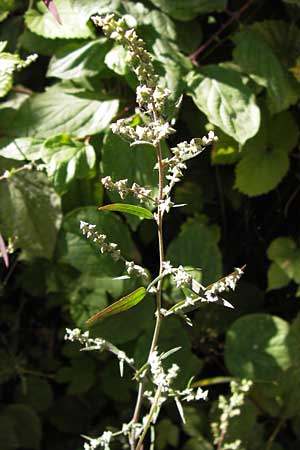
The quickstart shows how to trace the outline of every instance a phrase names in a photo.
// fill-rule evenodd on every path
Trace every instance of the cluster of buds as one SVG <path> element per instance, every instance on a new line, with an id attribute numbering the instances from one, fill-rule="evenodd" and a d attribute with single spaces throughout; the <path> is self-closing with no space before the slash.
<path id="1" fill-rule="evenodd" d="M 110 431 L 106 431 L 98 438 L 94 439 L 87 436 L 83 436 L 90 442 L 85 442 L 84 445 L 84 450 L 94 450 L 99 447 L 100 447 L 104 450 L 110 450 L 110 446 L 111 438 L 113 437 L 113 433 Z"/>
<path id="2" fill-rule="evenodd" d="M 110 254 L 112 258 L 116 261 L 122 260 L 125 264 L 126 270 L 129 276 L 135 275 L 136 276 L 140 276 L 147 279 L 148 275 L 145 269 L 141 266 L 137 265 L 132 261 L 128 261 L 122 256 L 117 244 L 113 243 L 107 242 L 107 237 L 105 234 L 101 234 L 96 231 L 96 225 L 90 224 L 84 221 L 80 221 L 80 228 L 82 232 L 86 237 L 99 246 L 101 253 L 106 253 Z"/>
<path id="3" fill-rule="evenodd" d="M 213 142 L 217 141 L 217 137 L 215 135 L 213 131 L 209 131 L 208 136 L 203 136 L 202 138 L 198 138 L 192 139 L 189 143 L 185 141 L 180 143 L 175 147 L 171 148 L 173 155 L 171 158 L 164 159 L 163 163 L 168 169 L 168 173 L 165 178 L 169 180 L 169 184 L 164 188 L 164 195 L 168 196 L 176 183 L 180 181 L 180 179 L 183 175 L 182 170 L 187 168 L 185 161 L 186 161 L 197 156 L 204 150 L 205 146 L 211 145 Z"/>
<path id="4" fill-rule="evenodd" d="M 147 112 L 158 113 L 162 111 L 165 105 L 166 101 L 170 96 L 171 92 L 168 88 L 164 88 L 158 85 L 154 88 L 147 87 L 147 85 L 142 85 L 137 87 L 136 93 L 136 97 L 137 103 L 142 110 Z"/>
<path id="5" fill-rule="evenodd" d="M 88 351 L 97 350 L 102 351 L 106 350 L 112 353 L 119 359 L 120 374 L 122 378 L 124 370 L 124 363 L 126 362 L 131 368 L 135 370 L 134 364 L 134 360 L 128 357 L 125 352 L 119 349 L 111 343 L 103 339 L 99 338 L 91 338 L 89 335 L 89 331 L 82 333 L 80 329 L 76 328 L 72 330 L 67 328 L 65 334 L 64 339 L 73 342 L 77 341 L 84 347 L 83 350 Z"/>
<path id="6" fill-rule="evenodd" d="M 110 176 L 106 176 L 101 179 L 101 182 L 105 188 L 111 191 L 117 191 L 121 198 L 123 199 L 130 193 L 131 193 L 142 202 L 150 198 L 151 190 L 145 188 L 141 186 L 134 182 L 130 188 L 128 185 L 128 179 L 124 179 L 113 182 Z"/>
<path id="7" fill-rule="evenodd" d="M 162 355 L 159 355 L 157 350 L 154 350 L 150 355 L 148 362 L 149 362 L 151 372 L 153 381 L 156 386 L 160 387 L 162 392 L 169 392 L 170 386 L 173 381 L 177 376 L 179 371 L 179 367 L 174 363 L 165 373 L 162 363 Z"/>
<path id="8" fill-rule="evenodd" d="M 154 89 L 157 84 L 158 77 L 155 73 L 152 61 L 152 57 L 149 52 L 145 48 L 145 44 L 143 40 L 139 38 L 134 29 L 128 29 L 125 19 L 123 18 L 116 20 L 113 14 L 110 14 L 103 17 L 99 16 L 93 16 L 92 19 L 95 24 L 103 29 L 105 35 L 109 37 L 125 47 L 129 52 L 129 57 L 140 84 L 145 84 L 146 86 Z"/>
<path id="9" fill-rule="evenodd" d="M 84 221 L 80 221 L 80 228 L 83 234 L 84 235 L 98 245 L 100 250 L 102 254 L 105 253 L 109 253 L 113 259 L 113 260 L 118 261 L 121 257 L 121 253 L 117 245 L 118 244 L 107 242 L 107 237 L 105 234 L 101 234 L 96 231 L 96 225 L 90 224 Z"/>
<path id="10" fill-rule="evenodd" d="M 144 126 L 137 125 L 136 127 L 129 126 L 126 119 L 120 119 L 110 127 L 114 133 L 118 134 L 124 138 L 134 142 L 130 145 L 144 144 L 149 144 L 155 146 L 162 140 L 168 138 L 171 134 L 175 133 L 175 129 L 171 127 L 169 123 L 161 118 L 157 120 L 153 120 Z"/>
<path id="11" fill-rule="evenodd" d="M 238 282 L 243 274 L 243 268 L 235 268 L 234 272 L 221 279 L 214 283 L 205 290 L 205 295 L 207 299 L 207 301 L 216 301 L 218 294 L 220 294 L 226 291 L 229 291 L 230 289 L 234 291 Z"/>

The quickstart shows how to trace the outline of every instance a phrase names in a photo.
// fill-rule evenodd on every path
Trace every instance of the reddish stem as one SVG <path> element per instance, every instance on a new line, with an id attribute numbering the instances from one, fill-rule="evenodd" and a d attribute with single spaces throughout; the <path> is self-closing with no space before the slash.
<path id="1" fill-rule="evenodd" d="M 248 0 L 238 11 L 230 13 L 231 15 L 230 17 L 216 32 L 202 45 L 193 53 L 189 55 L 189 59 L 194 62 L 199 54 L 203 53 L 216 39 L 223 31 L 231 25 L 234 21 L 239 20 L 240 17 L 249 7 L 252 4 L 253 0 Z"/>

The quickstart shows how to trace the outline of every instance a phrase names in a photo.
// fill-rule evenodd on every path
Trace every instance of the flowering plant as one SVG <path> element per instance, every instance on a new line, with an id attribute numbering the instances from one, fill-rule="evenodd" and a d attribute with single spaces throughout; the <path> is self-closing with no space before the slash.
<path id="1" fill-rule="evenodd" d="M 129 54 L 128 59 L 137 77 L 139 85 L 136 90 L 136 100 L 141 122 L 134 127 L 128 119 L 119 119 L 112 127 L 113 132 L 130 141 L 133 153 L 138 145 L 147 143 L 151 145 L 157 156 L 155 168 L 158 172 L 158 193 L 156 194 L 146 187 L 134 183 L 130 186 L 127 179 L 114 180 L 109 176 L 102 178 L 102 183 L 105 188 L 116 191 L 123 200 L 130 193 L 137 197 L 141 203 L 152 204 L 155 213 L 145 207 L 126 204 L 113 204 L 100 208 L 123 212 L 155 220 L 157 227 L 159 258 L 159 270 L 156 278 L 150 282 L 148 273 L 144 268 L 124 258 L 117 244 L 109 242 L 107 236 L 96 230 L 96 226 L 85 222 L 79 223 L 82 233 L 99 247 L 101 253 L 108 253 L 114 260 L 123 262 L 126 273 L 123 277 L 141 277 L 148 282 L 147 287 L 142 286 L 88 319 L 89 324 L 109 315 L 120 313 L 132 307 L 143 300 L 146 294 L 154 294 L 156 299 L 156 323 L 146 363 L 140 368 L 136 367 L 135 361 L 111 343 L 103 339 L 90 337 L 89 331 L 82 332 L 78 329 L 72 330 L 67 329 L 65 338 L 72 341 L 78 340 L 85 350 L 107 350 L 115 354 L 119 361 L 121 377 L 124 369 L 124 363 L 128 364 L 134 372 L 134 378 L 138 383 L 138 393 L 132 419 L 116 432 L 106 431 L 98 438 L 86 438 L 85 450 L 93 450 L 99 447 L 108 450 L 111 440 L 123 435 L 127 438 L 131 450 L 141 450 L 149 430 L 155 423 L 164 402 L 168 399 L 174 399 L 183 423 L 185 419 L 181 401 L 205 400 L 208 393 L 200 388 L 194 389 L 191 382 L 182 390 L 173 388 L 173 382 L 176 378 L 180 369 L 176 363 L 165 369 L 163 361 L 181 348 L 173 348 L 166 352 L 159 352 L 159 341 L 160 331 L 164 321 L 171 315 L 180 315 L 189 325 L 193 325 L 185 313 L 205 302 L 219 303 L 228 307 L 233 306 L 219 295 L 226 290 L 234 289 L 244 270 L 237 268 L 234 272 L 209 286 L 202 285 L 181 265 L 175 267 L 165 259 L 164 249 L 163 226 L 164 215 L 177 206 L 171 198 L 172 191 L 183 175 L 183 171 L 187 168 L 186 162 L 202 153 L 206 147 L 214 143 L 218 139 L 212 130 L 206 136 L 177 144 L 166 157 L 163 153 L 162 144 L 175 130 L 165 116 L 165 110 L 171 94 L 170 90 L 159 85 L 159 79 L 155 72 L 151 56 L 145 48 L 145 43 L 139 38 L 134 30 L 128 28 L 124 18 L 116 20 L 112 14 L 104 17 L 94 15 L 93 20 L 96 25 L 102 28 L 105 34 L 125 47 Z M 163 282 L 166 277 L 172 277 L 177 288 L 183 289 L 186 298 L 167 309 L 162 305 L 162 294 Z M 148 412 L 142 417 L 141 411 L 144 403 L 149 403 Z"/>

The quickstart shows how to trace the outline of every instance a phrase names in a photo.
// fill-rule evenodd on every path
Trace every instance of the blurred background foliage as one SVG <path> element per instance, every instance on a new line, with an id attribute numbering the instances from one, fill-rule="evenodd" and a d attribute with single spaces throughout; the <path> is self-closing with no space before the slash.
<path id="1" fill-rule="evenodd" d="M 240 415 L 233 419 L 223 445 L 239 437 L 245 450 L 292 450 L 300 446 L 300 317 L 299 313 L 300 279 L 299 216 L 300 198 L 299 109 L 300 87 L 300 0 L 146 0 L 139 2 L 115 0 L 55 0 L 56 10 L 49 11 L 42 1 L 1 0 L 0 7 L 0 205 L 1 259 L 0 434 L 0 450 L 26 449 L 39 450 L 80 450 L 83 444 L 79 434 L 99 435 L 108 424 L 117 427 L 132 414 L 136 387 L 128 370 L 120 380 L 117 362 L 108 354 L 80 353 L 77 346 L 63 341 L 65 327 L 81 327 L 88 317 L 137 286 L 131 281 L 112 282 L 112 278 L 121 275 L 121 268 L 91 245 L 80 233 L 79 220 L 90 222 L 120 246 L 124 256 L 145 266 L 154 277 L 157 269 L 156 233 L 153 223 L 108 212 L 98 212 L 95 207 L 117 199 L 111 192 L 104 193 L 99 181 L 105 175 L 155 188 L 157 173 L 152 169 L 155 156 L 149 147 L 133 148 L 109 131 L 109 124 L 120 117 L 131 116 L 134 124 L 140 120 L 134 108 L 136 80 L 128 66 L 126 51 L 105 38 L 90 22 L 91 15 L 110 11 L 123 16 L 146 41 L 163 85 L 173 90 L 173 101 L 184 95 L 180 110 L 168 109 L 177 131 L 166 147 L 214 129 L 220 141 L 191 163 L 185 179 L 176 189 L 175 201 L 189 206 L 175 209 L 166 217 L 165 233 L 167 256 L 173 263 L 202 268 L 202 283 L 210 283 L 237 266 L 248 265 L 236 292 L 228 297 L 235 310 L 205 304 L 191 316 L 194 324 L 191 329 L 178 319 L 165 320 L 159 349 L 182 346 L 176 357 L 181 367 L 180 384 L 194 376 L 194 383 L 209 387 L 209 401 L 185 407 L 187 422 L 183 427 L 174 406 L 166 406 L 157 426 L 157 449 L 213 450 L 210 422 L 218 417 L 217 401 L 219 394 L 229 395 L 229 378 L 250 378 L 254 384 Z M 150 297 L 134 309 L 104 321 L 94 328 L 95 334 L 110 340 L 144 364 L 153 328 L 153 301 Z M 178 301 L 181 295 L 172 284 L 165 283 L 165 305 Z M 28 66 L 27 57 L 35 52 L 39 57 Z M 6 245 L 10 264 L 4 257 Z"/>

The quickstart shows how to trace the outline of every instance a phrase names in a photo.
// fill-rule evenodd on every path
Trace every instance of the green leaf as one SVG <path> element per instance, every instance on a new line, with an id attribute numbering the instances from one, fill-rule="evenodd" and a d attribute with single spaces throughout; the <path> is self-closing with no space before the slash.
<path id="1" fill-rule="evenodd" d="M 106 205 L 98 208 L 98 210 L 102 210 L 115 211 L 122 212 L 146 219 L 154 219 L 152 212 L 142 207 L 129 204 L 115 203 L 114 204 Z"/>
<path id="2" fill-rule="evenodd" d="M 231 327 L 227 333 L 225 349 L 225 359 L 227 367 L 234 376 L 256 380 L 262 380 L 271 381 L 276 379 L 280 374 L 291 366 L 291 357 L 287 342 L 287 338 L 289 331 L 289 324 L 281 318 L 262 313 L 247 315 L 239 318 Z"/>
<path id="3" fill-rule="evenodd" d="M 95 362 L 88 355 L 80 354 L 78 352 L 78 357 L 73 358 L 71 361 L 72 366 L 67 366 L 63 367 L 56 373 L 55 377 L 55 381 L 62 383 L 68 383 L 67 394 L 72 395 L 77 395 L 86 392 L 95 384 L 96 380 L 96 366 Z"/>
<path id="4" fill-rule="evenodd" d="M 83 2 L 78 2 L 75 0 L 54 0 L 62 23 L 62 25 L 58 23 L 51 13 L 41 1 L 38 2 L 35 9 L 28 10 L 25 15 L 25 21 L 28 28 L 33 32 L 43 37 L 53 39 L 58 38 L 62 39 L 83 38 L 89 38 L 94 36 L 92 29 L 88 23 L 90 16 L 96 13 L 101 13 L 101 8 L 109 6 L 109 0 L 101 0 L 97 1 L 93 0 L 86 0 Z"/>
<path id="5" fill-rule="evenodd" d="M 56 87 L 47 90 L 45 93 L 32 95 L 23 103 L 9 127 L 4 130 L 4 135 L 25 137 L 26 136 L 46 138 L 55 135 L 64 133 L 81 138 L 98 133 L 104 130 L 109 124 L 118 111 L 119 101 L 100 94 L 86 93 L 71 95 Z"/>
<path id="6" fill-rule="evenodd" d="M 19 448 L 38 450 L 40 447 L 42 436 L 42 429 L 39 417 L 34 411 L 34 410 L 27 406 L 22 404 L 13 404 L 6 407 L 0 417 L 0 425 L 3 419 L 9 421 L 11 429 L 13 431 L 17 441 L 17 445 L 14 447 L 6 447 L 6 449 Z"/>
<path id="7" fill-rule="evenodd" d="M 97 75 L 105 67 L 104 63 L 104 59 L 111 45 L 111 44 L 106 38 L 100 38 L 98 39 L 84 44 L 70 43 L 59 49 L 51 59 L 50 62 L 47 73 L 47 77 L 54 77 L 69 80 L 82 77 L 89 77 Z"/>
<path id="8" fill-rule="evenodd" d="M 0 22 L 2 22 L 9 14 L 14 8 L 15 6 L 15 0 L 2 0 L 0 6 Z"/>
<path id="9" fill-rule="evenodd" d="M 22 60 L 19 55 L 1 51 L 6 47 L 2 41 L 0 51 L 0 98 L 5 96 L 9 92 L 13 85 L 13 73 L 19 70 L 28 66 L 32 60 L 30 59 L 26 60 Z"/>
<path id="10" fill-rule="evenodd" d="M 267 276 L 268 278 L 268 286 L 267 290 L 279 289 L 289 284 L 290 280 L 290 279 L 283 269 L 281 269 L 279 265 L 275 263 L 271 263 L 270 267 L 269 267 Z"/>
<path id="11" fill-rule="evenodd" d="M 75 178 L 85 178 L 88 176 L 89 172 L 94 166 L 96 161 L 96 157 L 94 149 L 91 145 L 70 138 L 68 135 L 63 134 L 48 139 L 44 142 L 43 149 L 40 156 L 47 165 L 47 171 L 49 176 L 53 178 L 54 185 L 57 191 L 61 194 L 66 191 L 69 183 Z"/>
<path id="12" fill-rule="evenodd" d="M 279 237 L 274 240 L 270 245 L 267 251 L 267 254 L 270 260 L 276 263 L 276 264 L 284 273 L 286 278 L 293 279 L 296 283 L 300 283 L 300 249 L 297 247 L 295 242 L 291 239 L 287 237 Z"/>
<path id="13" fill-rule="evenodd" d="M 51 386 L 48 381 L 42 378 L 35 376 L 28 376 L 27 378 L 23 377 L 22 382 L 17 387 L 15 393 L 15 401 L 18 403 L 22 403 L 32 407 L 35 411 L 39 412 L 47 410 L 53 402 L 53 392 Z"/>
<path id="14" fill-rule="evenodd" d="M 81 397 L 75 396 L 62 396 L 64 397 L 59 397 L 55 404 L 53 405 L 47 413 L 47 420 L 52 425 L 58 430 L 64 433 L 71 433 L 76 435 L 86 432 L 88 426 L 89 410 L 87 403 L 82 401 Z"/>
<path id="15" fill-rule="evenodd" d="M 168 14 L 175 19 L 182 21 L 186 21 L 190 20 L 194 18 L 200 14 L 204 14 L 215 11 L 221 11 L 225 8 L 226 4 L 226 0 L 151 0 L 152 3 L 157 7 Z"/>
<path id="16" fill-rule="evenodd" d="M 223 165 L 232 164 L 238 161 L 241 157 L 241 153 L 239 148 L 239 144 L 232 138 L 224 133 L 221 129 L 216 130 L 216 135 L 218 136 L 218 140 L 213 146 L 211 154 L 211 160 L 213 165 Z"/>
<path id="17" fill-rule="evenodd" d="M 61 214 L 60 199 L 48 182 L 47 176 L 43 173 L 39 172 L 34 172 L 24 171 L 15 174 L 6 180 L 0 181 L 0 225 L 1 233 L 7 238 L 10 236 L 17 236 L 16 247 L 20 247 L 29 256 L 39 256 L 50 259 L 55 246 L 57 233 L 61 222 Z"/>
<path id="18" fill-rule="evenodd" d="M 85 323 L 92 323 L 96 321 L 115 314 L 118 314 L 127 310 L 138 304 L 146 295 L 147 291 L 145 287 L 141 287 L 127 295 L 123 297 L 119 300 L 110 305 L 103 310 L 97 313 L 88 319 Z"/>
<path id="19" fill-rule="evenodd" d="M 237 34 L 234 39 L 237 45 L 233 53 L 234 60 L 248 76 L 254 80 L 258 84 L 266 88 L 268 95 L 268 103 L 272 113 L 277 113 L 286 109 L 291 105 L 295 103 L 299 97 L 300 91 L 295 89 L 294 83 L 291 83 L 291 77 L 286 68 L 281 63 L 277 57 L 259 33 L 246 29 Z"/>
<path id="20" fill-rule="evenodd" d="M 177 448 L 179 441 L 179 431 L 180 431 L 178 427 L 172 423 L 170 419 L 162 419 L 156 426 L 156 446 L 158 450 L 162 450 L 168 447 L 168 445 Z"/>
<path id="21" fill-rule="evenodd" d="M 43 140 L 39 139 L 27 138 L 19 138 L 15 139 L 11 138 L 0 138 L 0 156 L 6 158 L 14 159 L 19 161 L 24 160 L 34 161 L 41 158 L 40 154 L 41 152 Z"/>
<path id="22" fill-rule="evenodd" d="M 128 63 L 127 65 L 128 52 L 123 46 L 119 45 L 118 45 L 114 47 L 105 55 L 105 63 L 108 68 L 119 75 L 125 75 L 128 71 Z"/>
<path id="23" fill-rule="evenodd" d="M 265 111 L 262 117 L 262 123 L 258 134 L 244 146 L 241 160 L 236 167 L 236 177 L 235 186 L 243 193 L 249 196 L 255 196 L 267 193 L 276 187 L 286 174 L 289 168 L 289 160 L 288 153 L 297 143 L 299 131 L 292 115 L 286 111 L 272 117 Z"/>
<path id="24" fill-rule="evenodd" d="M 200 267 L 203 271 L 203 284 L 207 284 L 220 278 L 222 272 L 221 255 L 217 244 L 220 238 L 219 228 L 215 225 L 209 226 L 204 223 L 197 222 L 196 220 L 190 220 L 184 224 L 180 233 L 170 244 L 167 250 L 167 260 L 168 258 L 175 267 L 181 265 L 185 266 Z"/>
<path id="25" fill-rule="evenodd" d="M 110 255 L 106 254 L 101 254 L 96 244 L 95 244 L 83 236 L 79 226 L 81 220 L 96 225 L 96 230 L 102 234 L 107 235 L 107 240 L 118 244 L 122 255 L 128 259 L 138 259 L 138 255 L 134 245 L 127 226 L 118 216 L 110 212 L 104 212 L 100 215 L 95 207 L 83 207 L 75 210 L 64 217 L 63 225 L 63 229 L 59 236 L 56 255 L 59 262 L 69 264 L 81 272 L 101 278 L 108 276 L 115 277 L 121 275 L 125 265 L 120 261 L 113 261 Z"/>
<path id="26" fill-rule="evenodd" d="M 244 84 L 240 75 L 236 71 L 220 66 L 213 65 L 202 68 L 200 72 L 193 71 L 189 73 L 187 78 L 188 92 L 199 109 L 205 113 L 209 121 L 220 128 L 224 132 L 240 143 L 243 144 L 257 133 L 260 125 L 260 111 L 258 107 L 255 103 L 255 98 L 250 89 Z"/>

